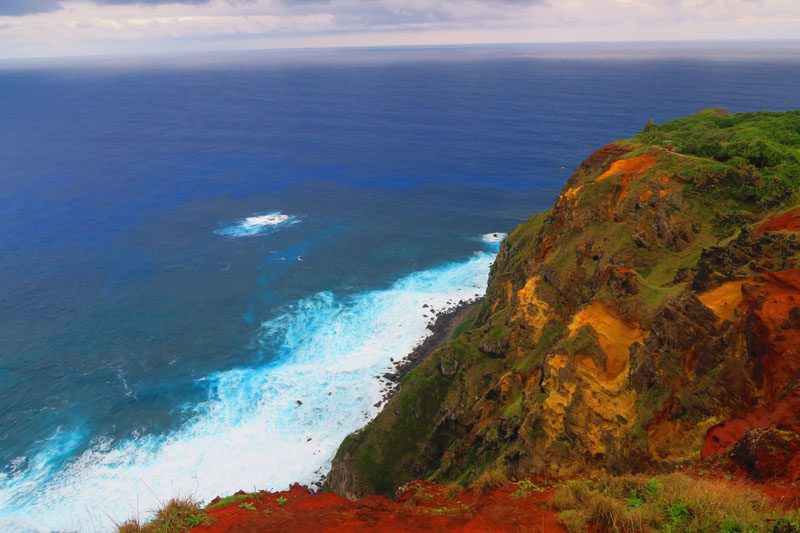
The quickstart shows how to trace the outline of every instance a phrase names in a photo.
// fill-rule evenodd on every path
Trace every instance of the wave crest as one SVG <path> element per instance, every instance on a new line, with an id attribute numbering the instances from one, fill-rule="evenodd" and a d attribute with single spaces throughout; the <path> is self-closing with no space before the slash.
<path id="1" fill-rule="evenodd" d="M 207 500 L 242 489 L 283 489 L 293 482 L 312 483 L 329 469 L 331 460 L 343 438 L 377 415 L 386 383 L 379 378 L 429 334 L 430 306 L 440 311 L 484 292 L 493 253 L 481 252 L 467 260 L 407 275 L 387 288 L 341 297 L 329 292 L 322 292 L 287 307 L 282 314 L 260 326 L 264 348 L 271 351 L 271 362 L 261 366 L 233 369 L 208 376 L 209 394 L 207 401 L 191 407 L 192 418 L 181 428 L 166 435 L 147 435 L 123 441 L 100 443 L 54 473 L 45 460 L 10 478 L 0 475 L 0 530 L 27 530 L 28 521 L 43 529 L 112 530 L 114 524 L 137 514 L 142 518 L 170 497 L 190 495 Z"/>

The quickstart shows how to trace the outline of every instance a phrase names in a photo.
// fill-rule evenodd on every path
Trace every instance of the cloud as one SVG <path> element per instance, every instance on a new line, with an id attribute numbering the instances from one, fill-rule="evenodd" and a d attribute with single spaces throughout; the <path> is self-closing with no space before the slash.
<path id="1" fill-rule="evenodd" d="M 93 2 L 97 4 L 114 5 L 146 5 L 177 4 L 181 4 L 200 5 L 209 3 L 209 0 L 93 0 Z"/>
<path id="2" fill-rule="evenodd" d="M 526 42 L 738 39 L 800 39 L 800 1 L 796 0 L 0 0 L 0 17 L 20 17 L 14 21 L 0 18 L 0 23 L 13 23 L 0 33 L 0 56 L 13 57 L 124 52 L 128 53 L 220 49 L 367 46 Z"/>
<path id="3" fill-rule="evenodd" d="M 23 16 L 42 13 L 48 13 L 62 9 L 62 2 L 65 0 L 0 0 L 0 16 Z M 136 5 L 149 6 L 167 4 L 186 4 L 197 5 L 208 4 L 211 0 L 90 0 L 94 3 L 100 5 Z M 247 3 L 254 0 L 232 0 L 231 3 Z"/>
<path id="4" fill-rule="evenodd" d="M 58 10 L 62 7 L 59 0 L 0 0 L 0 16 L 22 16 L 40 13 L 45 13 Z"/>
<path id="5" fill-rule="evenodd" d="M 288 7 L 312 7 L 327 6 L 334 10 L 352 11 L 355 6 L 367 13 L 381 10 L 386 3 L 378 0 L 356 0 L 355 2 L 347 0 L 276 0 L 277 4 Z M 62 9 L 62 2 L 67 0 L 0 0 L 0 16 L 22 16 L 56 11 Z M 90 0 L 93 4 L 112 6 L 153 6 L 171 4 L 196 5 L 197 6 L 210 4 L 212 0 Z M 528 6 L 545 4 L 548 0 L 477 0 L 478 3 L 493 4 L 504 4 L 512 6 Z M 407 9 L 402 11 L 410 12 L 418 12 L 423 5 L 429 11 L 436 11 L 437 2 L 419 2 L 409 1 Z M 227 4 L 238 6 L 257 4 L 259 0 L 226 0 Z"/>

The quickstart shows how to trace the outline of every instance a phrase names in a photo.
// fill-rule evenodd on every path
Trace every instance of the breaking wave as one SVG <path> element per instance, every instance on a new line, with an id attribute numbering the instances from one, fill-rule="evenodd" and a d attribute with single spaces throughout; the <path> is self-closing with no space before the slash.
<path id="1" fill-rule="evenodd" d="M 377 415 L 387 383 L 380 378 L 429 334 L 430 308 L 441 311 L 484 292 L 494 253 L 483 250 L 469 259 L 406 275 L 387 288 L 346 296 L 324 291 L 295 303 L 275 318 L 261 325 L 260 335 L 266 345 L 277 346 L 272 362 L 262 366 L 221 371 L 202 380 L 209 385 L 208 400 L 191 408 L 192 416 L 182 428 L 165 435 L 149 435 L 118 441 L 103 439 L 59 470 L 55 465 L 57 458 L 75 439 L 65 430 L 22 469 L 0 473 L 0 529 L 16 531 L 45 530 L 109 530 L 116 523 L 135 516 L 144 519 L 170 497 L 191 495 L 204 501 L 242 489 L 282 490 L 292 482 L 311 483 L 327 472 L 336 449 L 344 437 Z"/>

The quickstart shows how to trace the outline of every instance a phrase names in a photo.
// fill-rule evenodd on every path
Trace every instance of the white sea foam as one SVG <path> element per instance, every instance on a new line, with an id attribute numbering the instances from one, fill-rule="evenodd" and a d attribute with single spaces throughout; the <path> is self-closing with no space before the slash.
<path id="1" fill-rule="evenodd" d="M 0 474 L 0 531 L 64 529 L 86 531 L 111 530 L 113 522 L 135 516 L 142 518 L 170 497 L 190 494 L 206 500 L 242 489 L 283 489 L 292 481 L 310 483 L 326 472 L 341 440 L 377 414 L 384 384 L 376 378 L 392 368 L 390 359 L 399 360 L 428 334 L 425 304 L 442 311 L 451 303 L 483 293 L 493 254 L 481 252 L 468 260 L 408 275 L 387 288 L 344 298 L 325 291 L 303 300 L 263 326 L 263 336 L 281 340 L 277 361 L 262 367 L 234 369 L 209 376 L 209 400 L 193 409 L 194 414 L 181 430 L 162 436 L 149 435 L 122 442 L 101 441 L 60 471 L 51 473 L 46 451 L 25 470 L 8 478 Z"/>
<path id="2" fill-rule="evenodd" d="M 232 237 L 249 237 L 269 234 L 283 227 L 289 226 L 299 222 L 299 218 L 278 212 L 250 216 L 217 230 L 216 234 Z"/>
<path id="3" fill-rule="evenodd" d="M 492 233 L 487 233 L 481 236 L 481 241 L 488 243 L 500 243 L 507 237 L 507 233 L 497 232 Z"/>

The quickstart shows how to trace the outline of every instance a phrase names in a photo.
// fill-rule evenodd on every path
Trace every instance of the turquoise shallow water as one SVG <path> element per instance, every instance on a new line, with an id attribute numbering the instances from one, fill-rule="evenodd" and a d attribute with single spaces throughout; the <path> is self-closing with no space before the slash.
<path id="1" fill-rule="evenodd" d="M 153 509 L 157 499 L 190 492 L 204 499 L 242 488 L 280 488 L 292 481 L 311 481 L 324 471 L 340 438 L 374 416 L 383 383 L 375 379 L 425 335 L 424 303 L 440 307 L 483 291 L 495 244 L 480 238 L 487 232 L 504 231 L 551 203 L 570 171 L 592 150 L 616 138 L 635 134 L 649 118 L 661 121 L 720 104 L 733 111 L 800 108 L 800 64 L 794 54 L 754 50 L 743 56 L 713 50 L 675 56 L 623 58 L 616 52 L 592 57 L 521 47 L 227 54 L 144 61 L 103 60 L 0 65 L 0 394 L 0 523 L 3 529 L 105 529 L 114 520 Z"/>

